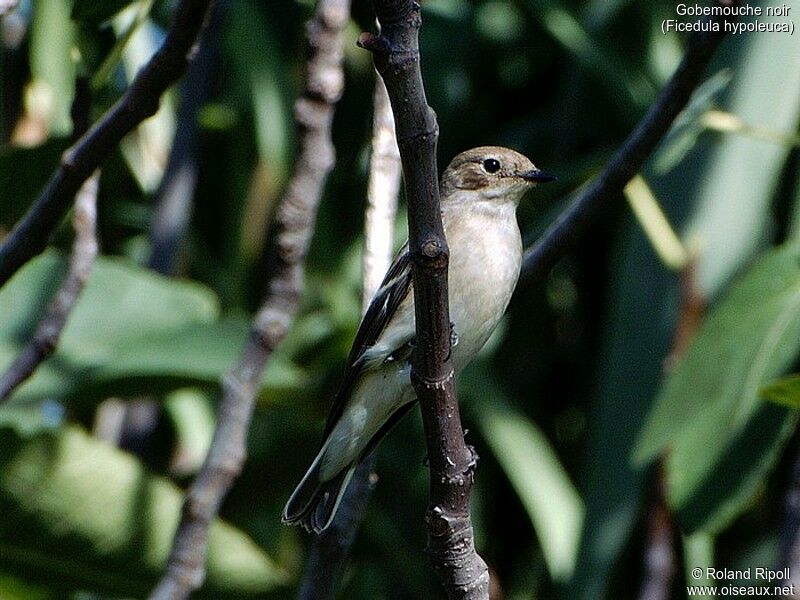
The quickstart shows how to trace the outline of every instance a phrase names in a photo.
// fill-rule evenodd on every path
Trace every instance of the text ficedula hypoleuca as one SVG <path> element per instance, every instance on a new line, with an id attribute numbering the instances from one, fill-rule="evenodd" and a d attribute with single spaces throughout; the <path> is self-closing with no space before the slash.
<path id="1" fill-rule="evenodd" d="M 329 525 L 356 467 L 416 400 L 410 377 L 415 325 L 411 260 L 406 243 L 397 255 L 362 320 L 349 355 L 342 382 L 326 425 L 321 449 L 284 509 L 283 521 L 319 533 Z M 450 316 L 455 344 L 452 350 L 453 369 L 457 374 L 471 361 L 495 329 L 509 302 L 519 276 L 522 256 L 521 236 L 516 219 L 516 209 L 523 195 L 538 183 L 553 181 L 554 177 L 537 169 L 529 159 L 515 151 L 500 147 L 479 147 L 462 153 L 455 157 L 443 173 L 440 188 L 442 219 L 450 252 L 448 277 Z"/>

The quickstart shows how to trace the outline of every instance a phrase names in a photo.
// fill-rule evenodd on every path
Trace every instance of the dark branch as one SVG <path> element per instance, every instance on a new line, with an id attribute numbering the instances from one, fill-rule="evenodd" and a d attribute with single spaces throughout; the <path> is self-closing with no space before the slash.
<path id="1" fill-rule="evenodd" d="M 376 77 L 373 124 L 367 206 L 365 213 L 365 237 L 362 276 L 363 283 L 362 306 L 365 311 L 374 293 L 378 288 L 391 263 L 393 234 L 401 172 L 400 158 L 395 135 L 393 118 L 386 90 L 381 77 Z M 372 452 L 356 469 L 330 526 L 313 540 L 298 593 L 298 600 L 322 600 L 335 597 L 336 588 L 358 529 L 368 505 L 376 476 L 374 472 L 376 452 Z"/>
<path id="2" fill-rule="evenodd" d="M 16 389 L 33 374 L 40 364 L 54 352 L 67 321 L 89 278 L 98 253 L 98 244 L 96 236 L 96 210 L 99 179 L 99 172 L 95 172 L 83 185 L 77 194 L 72 224 L 75 234 L 67 274 L 50 303 L 33 336 L 0 379 L 0 402 L 7 400 Z M 76 94 L 72 105 L 73 137 L 77 138 L 88 129 L 91 104 L 91 93 L 87 78 L 79 78 L 76 83 Z"/>
<path id="3" fill-rule="evenodd" d="M 210 94 L 218 69 L 221 39 L 227 16 L 230 0 L 216 0 L 210 12 L 203 42 L 189 67 L 181 85 L 180 104 L 177 116 L 177 127 L 164 175 L 154 198 L 154 208 L 150 228 L 151 253 L 148 262 L 149 267 L 159 273 L 170 275 L 174 273 L 192 213 L 192 207 L 198 176 L 197 158 L 199 141 L 198 113 Z"/>
<path id="4" fill-rule="evenodd" d="M 675 553 L 673 546 L 675 530 L 672 515 L 666 501 L 664 488 L 666 484 L 662 466 L 660 463 L 654 481 L 655 492 L 649 508 L 647 519 L 647 536 L 644 557 L 644 571 L 638 600 L 668 600 L 671 596 L 673 581 L 676 572 Z"/>
<path id="5" fill-rule="evenodd" d="M 157 112 L 161 95 L 184 71 L 192 55 L 210 5 L 213 0 L 182 0 L 177 7 L 173 23 L 162 46 L 140 72 L 124 95 L 94 126 L 63 155 L 61 163 L 30 210 L 15 227 L 0 247 L 0 286 L 4 285 L 26 262 L 44 250 L 51 235 L 69 209 L 79 189 L 125 136 L 144 120 Z"/>
<path id="6" fill-rule="evenodd" d="M 600 212 L 618 197 L 627 183 L 642 167 L 669 129 L 674 120 L 687 103 L 717 48 L 726 35 L 724 21 L 733 17 L 706 17 L 703 22 L 716 22 L 719 26 L 719 31 L 703 31 L 694 33 L 690 38 L 682 61 L 671 79 L 634 130 L 608 163 L 603 172 L 584 188 L 572 203 L 525 254 L 522 271 L 524 276 L 535 278 L 544 277 L 561 257 L 565 254 Z M 739 4 L 740 0 L 717 0 L 715 4 L 723 6 Z"/>
<path id="7" fill-rule="evenodd" d="M 783 586 L 789 586 L 794 590 L 800 589 L 800 549 L 800 453 L 795 457 L 790 482 L 785 497 L 784 516 L 782 525 L 779 568 L 789 568 L 789 576 L 779 584 Z M 786 598 L 796 598 L 794 594 L 782 596 Z"/>
<path id="8" fill-rule="evenodd" d="M 475 457 L 465 443 L 453 381 L 453 370 L 450 360 L 450 334 L 447 277 L 449 253 L 441 221 L 436 156 L 438 129 L 435 115 L 427 103 L 421 73 L 418 35 L 421 24 L 420 5 L 414 1 L 372 0 L 381 28 L 381 35 L 362 34 L 359 44 L 373 53 L 374 62 L 386 85 L 393 110 L 409 208 L 409 249 L 414 259 L 413 273 L 417 343 L 412 361 L 412 380 L 421 408 L 426 435 L 430 467 L 431 497 L 426 519 L 429 536 L 428 551 L 432 562 L 450 598 L 488 598 L 489 577 L 486 565 L 475 550 L 469 507 Z"/>
<path id="9" fill-rule="evenodd" d="M 230 488 L 240 472 L 246 456 L 246 439 L 263 370 L 272 353 L 285 336 L 298 308 L 303 286 L 304 262 L 315 223 L 317 210 L 326 179 L 334 164 L 334 149 L 331 139 L 331 127 L 335 102 L 339 99 L 343 88 L 342 51 L 339 35 L 349 18 L 350 0 L 321 0 L 308 28 L 307 40 L 310 53 L 304 95 L 296 102 L 295 113 L 300 133 L 300 153 L 295 163 L 294 172 L 275 217 L 272 253 L 274 268 L 264 300 L 252 323 L 250 334 L 238 362 L 221 382 L 222 394 L 214 437 L 204 465 L 187 493 L 165 574 L 151 595 L 151 599 L 168 600 L 184 599 L 201 586 L 205 576 L 205 562 L 209 528 Z"/>

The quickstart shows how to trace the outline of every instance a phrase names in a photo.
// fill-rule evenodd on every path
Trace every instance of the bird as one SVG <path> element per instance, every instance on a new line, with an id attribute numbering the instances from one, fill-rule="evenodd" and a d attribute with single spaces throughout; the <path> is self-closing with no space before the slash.
<path id="1" fill-rule="evenodd" d="M 411 381 L 411 363 L 415 334 L 414 297 L 411 266 L 413 261 L 407 241 L 395 257 L 381 285 L 371 300 L 359 326 L 324 430 L 322 444 L 310 467 L 288 500 L 282 515 L 282 521 L 319 534 L 330 525 L 355 469 L 417 401 Z M 443 172 L 440 182 L 441 216 L 450 253 L 448 270 L 452 365 L 455 374 L 465 368 L 489 338 L 505 312 L 517 283 L 522 261 L 522 242 L 515 212 L 523 196 L 538 184 L 557 180 L 554 176 L 539 169 L 524 155 L 506 147 L 484 146 L 465 151 L 457 155 Z"/>

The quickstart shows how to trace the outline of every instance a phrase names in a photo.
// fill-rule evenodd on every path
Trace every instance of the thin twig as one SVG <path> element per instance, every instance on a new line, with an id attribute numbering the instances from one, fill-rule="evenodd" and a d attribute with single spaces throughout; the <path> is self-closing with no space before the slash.
<path id="1" fill-rule="evenodd" d="M 447 277 L 449 253 L 441 221 L 436 156 L 438 129 L 435 114 L 427 103 L 420 69 L 419 32 L 421 25 L 420 5 L 412 0 L 372 0 L 381 28 L 380 35 L 362 34 L 358 43 L 372 52 L 375 65 L 385 82 L 393 110 L 409 208 L 409 250 L 414 260 L 412 269 L 415 305 L 416 338 L 411 377 L 421 409 L 426 436 L 430 469 L 430 502 L 426 517 L 429 540 L 428 555 L 450 598 L 488 599 L 489 578 L 487 566 L 475 550 L 469 503 L 476 459 L 472 450 L 466 446 L 454 387 L 451 354 Z"/>
<path id="2" fill-rule="evenodd" d="M 69 262 L 68 272 L 38 326 L 34 335 L 0 379 L 0 401 L 6 401 L 16 389 L 33 374 L 40 364 L 53 353 L 71 312 L 89 278 L 98 253 L 98 246 L 95 234 L 96 220 L 96 205 L 99 177 L 98 171 L 84 183 L 77 195 L 72 223 L 75 233 L 75 237 Z"/>
<path id="3" fill-rule="evenodd" d="M 64 154 L 59 165 L 35 203 L 0 246 L 0 286 L 4 285 L 26 262 L 43 251 L 52 233 L 69 209 L 78 191 L 84 183 L 116 147 L 122 138 L 158 110 L 161 95 L 184 71 L 193 53 L 209 8 L 214 0 L 181 0 L 176 10 L 174 19 L 162 46 L 139 73 L 122 98 L 79 140 Z"/>
<path id="4" fill-rule="evenodd" d="M 373 130 L 367 205 L 365 213 L 365 239 L 362 269 L 363 276 L 362 309 L 366 310 L 372 297 L 389 267 L 392 256 L 393 234 L 401 172 L 400 158 L 389 99 L 382 78 L 376 77 L 374 100 Z M 299 600 L 321 600 L 333 598 L 352 544 L 367 507 L 376 478 L 374 471 L 376 453 L 372 452 L 356 469 L 330 526 L 312 541 L 298 595 Z"/>
<path id="5" fill-rule="evenodd" d="M 717 30 L 695 32 L 689 39 L 683 59 L 671 79 L 628 138 L 610 160 L 603 172 L 584 188 L 571 204 L 545 232 L 537 242 L 526 251 L 522 267 L 523 275 L 529 278 L 542 278 L 570 248 L 600 212 L 618 198 L 626 184 L 639 171 L 670 127 L 675 118 L 685 106 L 717 48 L 726 35 L 725 21 L 735 20 L 735 17 L 711 16 L 701 20 L 703 24 L 717 23 Z M 716 0 L 715 4 L 721 6 L 739 5 L 741 0 Z"/>
<path id="6" fill-rule="evenodd" d="M 7 400 L 15 390 L 31 376 L 42 362 L 54 352 L 67 321 L 89 278 L 98 254 L 98 244 L 96 234 L 96 209 L 99 180 L 99 171 L 93 174 L 83 185 L 77 195 L 72 222 L 75 234 L 67 274 L 52 299 L 33 336 L 0 379 L 0 402 Z M 78 137 L 88 129 L 91 104 L 91 92 L 86 78 L 79 78 L 76 84 L 76 94 L 72 109 L 74 138 Z"/>
<path id="7" fill-rule="evenodd" d="M 328 175 L 333 167 L 335 158 L 331 135 L 334 105 L 343 90 L 342 51 L 339 35 L 349 18 L 350 0 L 321 0 L 308 27 L 307 41 L 310 52 L 304 94 L 295 104 L 295 115 L 300 132 L 300 153 L 295 163 L 293 175 L 275 216 L 272 258 L 273 269 L 264 300 L 252 323 L 250 334 L 237 363 L 221 382 L 221 396 L 215 433 L 205 463 L 186 495 L 181 518 L 164 575 L 150 597 L 155 600 L 173 600 L 186 598 L 203 584 L 209 527 L 227 493 L 240 472 L 246 456 L 246 439 L 263 370 L 273 351 L 285 336 L 297 310 L 303 289 L 304 261 L 314 228 L 318 204 Z"/>

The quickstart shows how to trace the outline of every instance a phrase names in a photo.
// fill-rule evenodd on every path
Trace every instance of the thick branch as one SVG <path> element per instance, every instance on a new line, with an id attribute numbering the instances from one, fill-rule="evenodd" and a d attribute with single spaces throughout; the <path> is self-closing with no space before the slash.
<path id="1" fill-rule="evenodd" d="M 584 188 L 577 197 L 533 246 L 526 251 L 523 264 L 523 274 L 528 277 L 539 278 L 544 277 L 561 257 L 565 254 L 600 212 L 620 195 L 624 187 L 641 168 L 667 132 L 675 118 L 686 105 L 717 48 L 726 35 L 724 20 L 734 20 L 734 17 L 705 17 L 702 22 L 716 22 L 720 30 L 696 32 L 690 37 L 684 57 L 671 79 L 634 130 L 608 163 L 603 172 Z M 739 5 L 741 0 L 718 0 L 714 3 L 721 6 Z"/>
<path id="2" fill-rule="evenodd" d="M 205 562 L 209 528 L 231 486 L 241 470 L 245 459 L 247 435 L 263 370 L 272 353 L 285 336 L 298 308 L 303 286 L 304 262 L 315 223 L 318 204 L 328 175 L 334 164 L 334 149 L 331 139 L 333 108 L 343 89 L 342 52 L 339 36 L 349 17 L 349 0 L 321 0 L 308 28 L 307 39 L 310 52 L 304 94 L 296 103 L 295 114 L 300 132 L 300 153 L 296 161 L 293 174 L 275 217 L 275 231 L 272 248 L 274 268 L 264 300 L 252 323 L 250 334 L 237 364 L 223 379 L 217 426 L 206 461 L 187 494 L 165 574 L 151 595 L 151 599 L 166 600 L 184 599 L 201 586 L 205 576 Z"/>
<path id="3" fill-rule="evenodd" d="M 393 118 L 386 89 L 381 78 L 376 76 L 372 145 L 365 220 L 365 238 L 362 275 L 363 284 L 362 307 L 365 311 L 373 295 L 378 288 L 391 263 L 394 225 L 401 172 L 400 158 L 396 141 Z M 376 476 L 374 472 L 376 453 L 372 452 L 356 469 L 331 525 L 312 541 L 298 596 L 299 600 L 319 600 L 334 598 L 337 585 L 359 526 L 367 508 Z"/>
<path id="4" fill-rule="evenodd" d="M 12 231 L 0 247 L 0 287 L 29 260 L 44 250 L 52 233 L 69 209 L 79 189 L 125 136 L 144 120 L 157 112 L 161 95 L 184 71 L 192 55 L 210 5 L 213 0 L 182 0 L 177 7 L 173 23 L 162 46 L 140 72 L 125 94 L 94 126 L 63 155 L 61 163 L 33 206 Z"/>
<path id="5" fill-rule="evenodd" d="M 381 28 L 381 35 L 361 34 L 360 45 L 372 51 L 376 68 L 385 82 L 394 113 L 409 209 L 409 249 L 414 258 L 413 273 L 417 341 L 412 362 L 412 380 L 421 408 L 426 435 L 430 467 L 431 497 L 426 519 L 428 529 L 430 558 L 450 598 L 488 598 L 489 575 L 486 565 L 475 551 L 469 504 L 475 458 L 465 443 L 453 382 L 453 370 L 450 360 L 450 334 L 447 277 L 449 252 L 441 221 L 436 156 L 438 129 L 435 115 L 427 103 L 421 74 L 418 35 L 421 24 L 420 5 L 412 1 L 372 0 Z"/>

